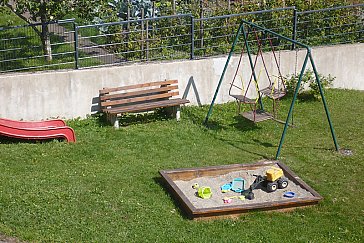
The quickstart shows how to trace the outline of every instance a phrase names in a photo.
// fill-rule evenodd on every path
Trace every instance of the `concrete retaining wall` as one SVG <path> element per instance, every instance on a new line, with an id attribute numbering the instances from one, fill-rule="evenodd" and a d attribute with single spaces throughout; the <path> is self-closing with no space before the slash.
<path id="1" fill-rule="evenodd" d="M 226 56 L 200 60 L 180 61 L 160 63 L 140 64 L 79 70 L 70 70 L 30 73 L 24 73 L 0 75 L 0 117 L 12 119 L 37 120 L 60 117 L 68 119 L 85 116 L 98 111 L 98 91 L 104 87 L 110 87 L 168 79 L 179 79 L 180 96 L 187 97 L 194 105 L 209 104 L 212 98 L 222 71 L 226 61 Z M 343 88 L 364 90 L 364 44 L 352 44 L 327 47 L 318 47 L 313 49 L 313 56 L 319 73 L 326 75 L 330 74 L 336 77 L 334 88 Z M 295 73 L 296 54 L 298 67 L 303 63 L 304 52 L 286 51 L 278 55 L 283 75 Z M 232 100 L 228 93 L 231 82 L 240 57 L 234 56 L 231 61 L 217 99 L 217 103 L 223 103 Z M 266 61 L 274 74 L 273 55 L 266 54 Z M 249 70 L 246 66 L 243 71 L 244 75 L 238 77 L 246 83 L 249 78 Z M 261 79 L 262 85 L 268 80 Z"/>

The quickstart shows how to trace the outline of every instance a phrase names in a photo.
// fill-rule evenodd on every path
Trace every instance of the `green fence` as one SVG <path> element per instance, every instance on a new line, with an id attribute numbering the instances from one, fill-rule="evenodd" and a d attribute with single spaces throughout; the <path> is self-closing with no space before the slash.
<path id="1" fill-rule="evenodd" d="M 253 22 L 273 31 L 312 46 L 363 42 L 364 22 L 363 4 L 345 6 L 300 12 L 294 7 L 281 8 L 202 18 L 194 18 L 192 14 L 176 15 L 100 24 L 79 26 L 72 20 L 66 20 L 49 23 L 0 28 L 0 73 L 23 71 L 34 71 L 54 69 L 71 69 L 86 68 L 98 66 L 126 64 L 132 62 L 140 62 L 168 60 L 196 59 L 228 54 L 237 25 L 243 20 Z M 49 42 L 45 44 L 40 34 L 45 28 L 49 33 Z M 295 47 L 294 45 L 281 47 L 286 49 Z"/>

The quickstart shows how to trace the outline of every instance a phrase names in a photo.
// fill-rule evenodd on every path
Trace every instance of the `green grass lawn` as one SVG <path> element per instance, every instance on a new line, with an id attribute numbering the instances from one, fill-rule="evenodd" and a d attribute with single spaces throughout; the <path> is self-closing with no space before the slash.
<path id="1" fill-rule="evenodd" d="M 283 128 L 282 124 L 268 121 L 254 125 L 235 115 L 236 108 L 234 103 L 215 106 L 208 128 L 201 125 L 209 107 L 187 107 L 182 110 L 182 120 L 178 122 L 158 114 L 128 120 L 129 125 L 118 130 L 106 125 L 98 118 L 68 121 L 69 125 L 74 128 L 78 141 L 74 144 L 57 141 L 30 143 L 2 138 L 0 142 L 1 159 L 0 182 L 0 233 L 26 241 L 43 242 L 212 242 L 362 242 L 364 225 L 363 183 L 364 93 L 358 91 L 328 90 L 326 96 L 339 144 L 342 148 L 349 148 L 355 153 L 351 156 L 343 156 L 335 151 L 322 103 L 310 101 L 297 101 L 294 116 L 296 127 L 288 130 L 280 159 L 307 183 L 323 196 L 324 200 L 316 206 L 298 209 L 291 212 L 254 212 L 245 214 L 237 219 L 218 219 L 210 221 L 193 221 L 186 218 L 178 204 L 166 190 L 159 175 L 158 170 L 244 163 L 252 163 L 262 159 L 274 158 Z M 282 118 L 290 103 L 288 99 L 281 103 Z"/>

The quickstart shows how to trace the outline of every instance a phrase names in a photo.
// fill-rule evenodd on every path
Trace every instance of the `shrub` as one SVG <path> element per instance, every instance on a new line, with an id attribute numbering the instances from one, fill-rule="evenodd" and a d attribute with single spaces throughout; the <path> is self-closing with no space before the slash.
<path id="1" fill-rule="evenodd" d="M 314 72 L 311 70 L 307 70 L 304 74 L 301 81 L 301 85 L 299 90 L 298 93 L 299 98 L 312 98 L 316 100 L 321 99 L 321 97 L 318 84 L 317 84 Z M 299 77 L 299 75 L 293 74 L 295 75 L 287 76 L 286 79 L 286 84 L 287 92 L 288 94 L 293 95 L 295 91 Z M 323 91 L 324 90 L 331 87 L 333 82 L 336 78 L 330 75 L 326 76 L 321 74 L 318 74 Z"/>

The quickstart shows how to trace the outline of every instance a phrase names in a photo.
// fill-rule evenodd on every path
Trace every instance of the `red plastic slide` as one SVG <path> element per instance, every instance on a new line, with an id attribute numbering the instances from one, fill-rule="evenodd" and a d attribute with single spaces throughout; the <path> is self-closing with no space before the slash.
<path id="1" fill-rule="evenodd" d="M 4 124 L 8 126 L 14 127 L 25 128 L 31 128 L 50 127 L 59 127 L 66 126 L 65 122 L 63 120 L 59 119 L 42 121 L 17 121 L 8 119 L 0 118 L 0 124 Z"/>
<path id="2" fill-rule="evenodd" d="M 66 139 L 69 142 L 76 142 L 75 134 L 73 129 L 65 125 L 64 121 L 60 120 L 39 121 L 33 122 L 17 121 L 6 119 L 0 118 L 0 135 L 14 138 L 25 139 L 43 140 L 47 139 L 62 138 Z"/>

